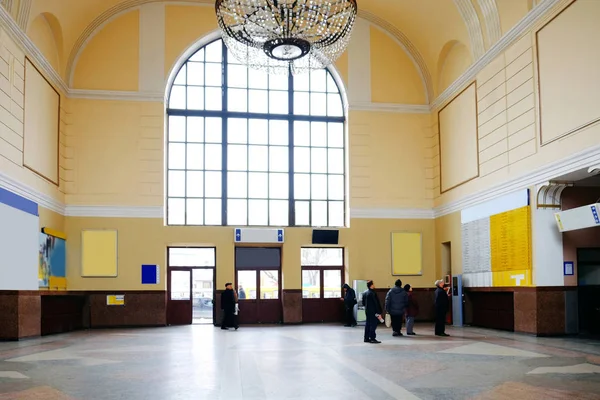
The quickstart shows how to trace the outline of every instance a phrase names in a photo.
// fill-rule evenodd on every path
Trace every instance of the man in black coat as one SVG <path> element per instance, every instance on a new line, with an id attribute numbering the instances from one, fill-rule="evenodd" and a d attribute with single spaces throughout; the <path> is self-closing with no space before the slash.
<path id="1" fill-rule="evenodd" d="M 364 343 L 382 343 L 376 339 L 376 331 L 377 327 L 380 322 L 379 318 L 380 318 L 382 312 L 382 308 L 378 297 L 374 289 L 375 289 L 374 282 L 370 279 L 367 283 L 368 289 L 363 293 L 362 298 L 363 305 L 365 308 L 366 320 L 364 338 Z"/>
<path id="2" fill-rule="evenodd" d="M 445 337 L 450 336 L 445 333 L 446 314 L 447 314 L 449 304 L 448 295 L 444 288 L 444 284 L 443 280 L 437 280 L 435 283 L 436 286 L 434 303 L 435 305 L 435 335 Z"/>
<path id="3" fill-rule="evenodd" d="M 228 330 L 229 327 L 234 327 L 237 331 L 238 327 L 236 321 L 235 315 L 236 301 L 236 295 L 232 287 L 232 283 L 225 283 L 226 290 L 222 293 L 221 298 L 221 306 L 223 313 L 223 318 L 221 326 L 221 330 Z"/>
<path id="4" fill-rule="evenodd" d="M 408 306 L 408 294 L 402 286 L 402 281 L 398 278 L 395 282 L 395 286 L 388 291 L 385 300 L 385 308 L 387 313 L 390 314 L 393 333 L 393 336 L 403 336 L 401 332 L 402 324 L 402 320 Z"/>
<path id="5" fill-rule="evenodd" d="M 345 311 L 346 321 L 345 327 L 355 327 L 357 324 L 356 320 L 354 316 L 354 307 L 357 303 L 356 294 L 355 290 L 351 288 L 348 284 L 344 284 L 343 288 L 345 292 L 343 300 L 344 300 Z"/>

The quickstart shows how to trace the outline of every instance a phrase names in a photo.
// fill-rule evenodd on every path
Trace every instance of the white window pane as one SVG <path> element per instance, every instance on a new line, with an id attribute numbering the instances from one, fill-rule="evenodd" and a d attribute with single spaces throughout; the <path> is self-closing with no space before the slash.
<path id="1" fill-rule="evenodd" d="M 250 145 L 248 149 L 249 155 L 248 171 L 268 171 L 269 167 L 268 162 L 269 162 L 268 153 L 268 146 L 256 146 Z"/>
<path id="2" fill-rule="evenodd" d="M 328 123 L 328 147 L 335 147 L 340 148 L 344 147 L 344 123 Z"/>
<path id="3" fill-rule="evenodd" d="M 295 75 L 294 78 L 294 90 L 297 91 L 308 91 L 310 90 L 310 86 L 309 81 L 310 74 L 306 73 L 302 73 L 304 74 Z"/>
<path id="4" fill-rule="evenodd" d="M 233 54 L 229 49 L 227 50 L 228 64 L 242 64 Z"/>
<path id="5" fill-rule="evenodd" d="M 249 88 L 260 89 L 268 89 L 268 74 L 262 71 L 250 68 L 249 71 Z"/>
<path id="6" fill-rule="evenodd" d="M 311 208 L 311 214 L 312 219 L 311 224 L 314 227 L 322 227 L 327 226 L 327 202 L 323 201 L 312 201 Z"/>
<path id="7" fill-rule="evenodd" d="M 273 199 L 285 199 L 289 198 L 289 177 L 287 173 L 271 173 L 269 176 L 269 197 Z"/>
<path id="8" fill-rule="evenodd" d="M 227 137 L 228 143 L 239 143 L 243 144 L 247 143 L 247 119 L 231 118 L 228 120 L 228 124 Z"/>
<path id="9" fill-rule="evenodd" d="M 186 118 L 178 116 L 169 116 L 169 122 L 168 131 L 169 141 L 174 142 L 185 142 L 186 138 Z"/>
<path id="10" fill-rule="evenodd" d="M 305 121 L 296 121 L 294 124 L 294 146 L 310 146 L 310 123 Z"/>
<path id="11" fill-rule="evenodd" d="M 247 73 L 248 75 L 247 67 L 243 65 L 233 65 L 229 64 L 228 67 L 228 86 L 231 87 L 246 88 L 248 83 L 247 80 Z"/>
<path id="12" fill-rule="evenodd" d="M 311 125 L 311 146 L 316 147 L 327 147 L 327 124 L 323 122 L 313 122 Z"/>
<path id="13" fill-rule="evenodd" d="M 343 174 L 344 172 L 344 149 L 328 149 L 328 173 Z"/>
<path id="14" fill-rule="evenodd" d="M 204 117 L 187 117 L 187 142 L 204 142 Z"/>
<path id="15" fill-rule="evenodd" d="M 221 62 L 222 58 L 223 58 L 222 51 L 223 46 L 222 45 L 222 40 L 218 40 L 214 42 L 205 47 L 205 53 L 206 51 L 205 59 L 206 61 L 215 62 Z"/>
<path id="16" fill-rule="evenodd" d="M 167 223 L 171 225 L 185 225 L 185 199 L 168 199 L 167 210 Z"/>
<path id="17" fill-rule="evenodd" d="M 329 183 L 328 188 L 328 199 L 333 200 L 344 200 L 344 175 L 329 175 L 328 179 Z"/>
<path id="18" fill-rule="evenodd" d="M 314 116 L 325 116 L 327 113 L 326 105 L 327 107 L 327 98 L 325 93 L 311 93 L 310 114 Z M 208 103 L 208 97 L 207 100 Z"/>
<path id="19" fill-rule="evenodd" d="M 206 199 L 205 202 L 205 225 L 222 225 L 221 204 L 221 199 Z"/>
<path id="20" fill-rule="evenodd" d="M 248 224 L 258 226 L 268 226 L 268 200 L 250 200 L 249 205 Z"/>
<path id="21" fill-rule="evenodd" d="M 185 197 L 186 182 L 185 181 L 185 171 L 168 171 L 168 197 Z"/>
<path id="22" fill-rule="evenodd" d="M 187 87 L 187 108 L 191 110 L 204 110 L 204 87 Z"/>
<path id="23" fill-rule="evenodd" d="M 289 164 L 288 157 L 289 147 L 284 147 L 270 146 L 269 151 L 269 171 L 274 172 L 287 172 L 289 168 Z"/>
<path id="24" fill-rule="evenodd" d="M 272 74 L 273 75 L 269 75 L 269 89 L 274 90 L 282 90 L 287 91 L 288 87 L 288 76 L 286 75 Z"/>
<path id="25" fill-rule="evenodd" d="M 287 226 L 289 223 L 289 209 L 287 200 L 273 200 L 269 202 L 269 225 L 276 226 Z"/>
<path id="26" fill-rule="evenodd" d="M 307 172 L 307 173 L 311 172 L 310 167 L 310 148 L 295 147 L 294 152 L 294 171 L 297 172 Z"/>
<path id="27" fill-rule="evenodd" d="M 249 90 L 249 112 L 254 113 L 268 113 L 268 103 L 269 105 L 268 90 Z"/>
<path id="28" fill-rule="evenodd" d="M 327 175 L 311 175 L 311 198 L 318 200 L 327 200 Z"/>
<path id="29" fill-rule="evenodd" d="M 310 94 L 303 92 L 294 92 L 294 114 L 299 115 L 310 115 Z"/>
<path id="30" fill-rule="evenodd" d="M 247 106 L 248 108 L 247 99 L 247 90 L 243 89 L 228 89 L 228 110 L 234 112 L 247 112 Z"/>
<path id="31" fill-rule="evenodd" d="M 228 148 L 228 157 L 227 155 L 228 170 L 245 171 L 248 169 L 248 162 L 247 158 L 248 152 L 248 146 L 244 145 L 229 145 Z"/>
<path id="32" fill-rule="evenodd" d="M 310 88 L 312 92 L 326 92 L 326 80 L 327 72 L 324 68 L 319 70 L 315 70 L 311 71 L 310 76 Z"/>
<path id="33" fill-rule="evenodd" d="M 334 227 L 341 227 L 345 226 L 344 213 L 344 202 L 329 202 L 329 226 Z"/>
<path id="34" fill-rule="evenodd" d="M 222 84 L 222 64 L 218 63 L 205 63 L 205 85 L 207 86 L 220 87 Z"/>
<path id="35" fill-rule="evenodd" d="M 331 93 L 339 93 L 339 89 L 331 73 L 327 73 L 327 91 Z"/>
<path id="36" fill-rule="evenodd" d="M 204 221 L 204 201 L 201 199 L 188 199 L 187 204 L 186 215 L 187 219 L 186 223 L 189 225 L 203 225 Z"/>
<path id="37" fill-rule="evenodd" d="M 266 271 L 262 270 L 264 271 L 260 271 L 260 293 L 261 299 L 279 299 L 279 272 L 275 270 L 273 271 Z"/>
<path id="38" fill-rule="evenodd" d="M 187 197 L 203 197 L 204 193 L 204 171 L 188 171 L 187 174 L 186 184 L 187 186 L 187 194 L 186 192 Z"/>
<path id="39" fill-rule="evenodd" d="M 239 288 L 243 288 L 246 294 L 246 300 L 255 300 L 257 297 L 257 271 L 237 271 L 237 279 Z M 243 302 L 245 300 L 239 299 Z"/>
<path id="40" fill-rule="evenodd" d="M 169 108 L 176 109 L 186 109 L 186 90 L 185 86 L 176 86 L 174 85 L 171 90 L 169 101 Z"/>
<path id="41" fill-rule="evenodd" d="M 268 198 L 268 173 L 249 173 L 249 181 L 248 185 L 249 193 L 249 198 L 255 198 L 264 199 Z"/>
<path id="42" fill-rule="evenodd" d="M 343 266 L 343 248 L 316 248 L 312 247 L 310 248 L 301 248 L 301 266 Z"/>
<path id="43" fill-rule="evenodd" d="M 200 86 L 204 85 L 204 63 L 194 62 L 187 62 L 187 85 L 195 85 Z"/>
<path id="44" fill-rule="evenodd" d="M 268 144 L 268 121 L 261 119 L 249 119 L 249 144 Z"/>
<path id="45" fill-rule="evenodd" d="M 248 186 L 247 177 L 247 173 L 243 172 L 229 172 L 228 175 L 228 180 L 227 184 L 228 190 L 228 198 L 247 198 L 247 192 Z"/>
<path id="46" fill-rule="evenodd" d="M 334 117 L 339 117 L 343 116 L 343 108 L 342 103 L 341 96 L 337 94 L 327 94 L 327 115 Z"/>
<path id="47" fill-rule="evenodd" d="M 228 200 L 227 205 L 227 225 L 240 225 L 244 226 L 248 224 L 247 219 L 247 200 Z"/>
<path id="48" fill-rule="evenodd" d="M 217 172 L 207 171 L 205 174 L 205 196 L 208 197 L 218 198 L 222 196 L 222 179 L 221 172 Z"/>
<path id="49" fill-rule="evenodd" d="M 309 202 L 299 201 L 295 201 L 295 221 L 296 225 L 305 226 L 310 226 L 309 209 Z"/>
<path id="50" fill-rule="evenodd" d="M 310 175 L 308 174 L 294 174 L 294 199 L 310 199 L 311 186 Z"/>
<path id="51" fill-rule="evenodd" d="M 209 143 L 222 143 L 222 122 L 221 118 L 206 118 L 205 132 L 206 142 Z"/>
<path id="52" fill-rule="evenodd" d="M 204 169 L 204 144 L 199 144 L 191 143 L 187 145 L 187 155 L 186 159 L 187 165 L 187 169 L 194 170 L 199 170 Z"/>
<path id="53" fill-rule="evenodd" d="M 205 170 L 222 170 L 222 146 L 215 144 L 206 144 L 205 147 Z"/>
<path id="54" fill-rule="evenodd" d="M 203 47 L 202 49 L 198 50 L 195 54 L 190 57 L 190 60 L 193 61 L 200 61 L 200 62 L 205 60 L 205 51 Z"/>
<path id="55" fill-rule="evenodd" d="M 185 161 L 186 149 L 185 144 L 181 143 L 170 143 L 168 146 L 169 150 L 168 155 L 168 169 L 185 169 Z"/>
<path id="56" fill-rule="evenodd" d="M 341 270 L 324 270 L 323 272 L 324 294 L 324 298 L 342 298 L 341 290 L 342 282 L 342 277 Z"/>
<path id="57" fill-rule="evenodd" d="M 271 120 L 269 124 L 269 143 L 272 145 L 288 145 L 289 141 L 289 126 L 287 121 Z"/>
<path id="58" fill-rule="evenodd" d="M 223 90 L 219 87 L 207 87 L 205 90 L 205 110 L 220 111 L 222 110 L 222 96 L 221 91 Z"/>
<path id="59" fill-rule="evenodd" d="M 327 149 L 323 148 L 311 148 L 311 172 L 316 173 L 327 173 Z"/>
<path id="60" fill-rule="evenodd" d="M 277 114 L 287 114 L 289 109 L 288 100 L 288 92 L 278 91 L 269 91 L 269 109 L 270 113 Z"/>
<path id="61" fill-rule="evenodd" d="M 321 298 L 321 285 L 320 280 L 321 270 L 303 270 L 302 273 L 303 298 Z"/>
<path id="62" fill-rule="evenodd" d="M 176 78 L 174 80 L 173 84 L 176 85 L 184 85 L 186 84 L 186 80 L 187 64 L 184 64 L 180 70 L 177 74 Z"/>

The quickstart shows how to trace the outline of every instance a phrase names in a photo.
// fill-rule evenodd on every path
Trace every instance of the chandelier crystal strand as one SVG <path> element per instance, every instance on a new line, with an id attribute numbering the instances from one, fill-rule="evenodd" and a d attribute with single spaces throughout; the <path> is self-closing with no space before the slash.
<path id="1" fill-rule="evenodd" d="M 298 74 L 326 67 L 338 59 L 348 46 L 357 13 L 357 0 L 217 0 L 215 6 L 218 22 L 223 35 L 223 39 L 231 54 L 240 62 L 247 65 L 251 68 L 263 70 L 271 74 Z"/>

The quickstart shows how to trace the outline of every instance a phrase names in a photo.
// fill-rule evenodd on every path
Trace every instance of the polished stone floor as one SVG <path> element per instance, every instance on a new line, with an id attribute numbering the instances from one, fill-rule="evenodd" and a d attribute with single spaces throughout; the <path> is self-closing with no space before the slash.
<path id="1" fill-rule="evenodd" d="M 122 400 L 253 399 L 361 400 L 412 399 L 519 399 L 600 399 L 600 342 L 582 339 L 542 338 L 471 328 L 448 328 L 451 338 L 439 338 L 432 335 L 432 325 L 421 325 L 416 327 L 417 337 L 392 337 L 389 329 L 378 329 L 380 344 L 364 344 L 361 329 L 333 326 L 307 325 L 278 327 L 243 327 L 238 331 L 222 331 L 209 326 L 192 326 L 126 330 L 88 331 L 9 343 L 0 343 L 0 400 L 15 399 L 63 400 L 70 399 L 92 400 L 109 399 Z"/>

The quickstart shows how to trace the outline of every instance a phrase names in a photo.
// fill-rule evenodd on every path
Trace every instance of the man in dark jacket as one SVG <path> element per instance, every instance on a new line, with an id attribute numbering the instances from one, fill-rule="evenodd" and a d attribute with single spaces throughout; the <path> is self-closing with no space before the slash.
<path id="1" fill-rule="evenodd" d="M 435 283 L 436 286 L 434 303 L 435 305 L 435 336 L 441 336 L 445 337 L 450 336 L 445 333 L 445 328 L 446 316 L 448 309 L 449 302 L 447 293 L 444 288 L 444 284 L 443 280 L 437 280 Z"/>
<path id="2" fill-rule="evenodd" d="M 376 339 L 376 331 L 377 327 L 380 322 L 379 318 L 381 318 L 382 308 L 378 297 L 375 291 L 374 281 L 370 280 L 366 282 L 368 289 L 362 294 L 362 301 L 365 308 L 366 320 L 364 338 L 364 343 L 382 343 Z"/>
<path id="3" fill-rule="evenodd" d="M 221 306 L 223 313 L 223 318 L 221 326 L 221 329 L 226 330 L 230 327 L 234 327 L 237 331 L 238 327 L 236 321 L 235 315 L 236 301 L 236 295 L 232 287 L 232 283 L 225 283 L 226 290 L 222 293 L 221 298 Z"/>
<path id="4" fill-rule="evenodd" d="M 402 321 L 408 305 L 408 294 L 402 286 L 402 280 L 397 279 L 394 287 L 389 290 L 385 299 L 385 306 L 386 312 L 390 314 L 393 332 L 393 336 L 403 336 L 401 332 L 402 325 Z"/>
<path id="5" fill-rule="evenodd" d="M 346 321 L 345 327 L 353 327 L 357 325 L 356 320 L 354 316 L 354 307 L 357 303 L 356 294 L 355 290 L 351 288 L 348 284 L 344 284 L 343 288 L 345 292 L 343 300 L 344 300 L 345 311 Z"/>

